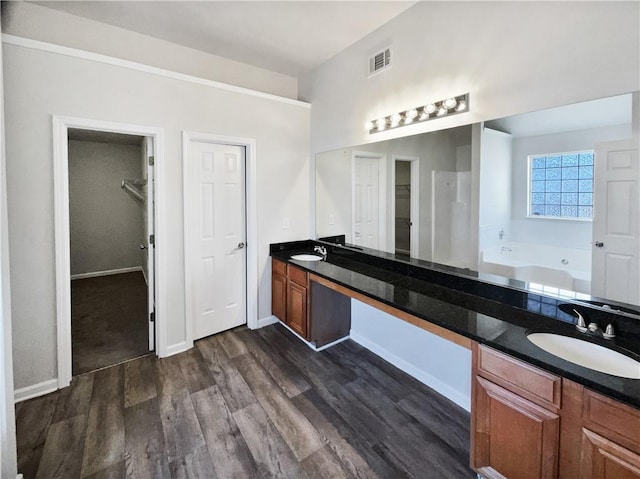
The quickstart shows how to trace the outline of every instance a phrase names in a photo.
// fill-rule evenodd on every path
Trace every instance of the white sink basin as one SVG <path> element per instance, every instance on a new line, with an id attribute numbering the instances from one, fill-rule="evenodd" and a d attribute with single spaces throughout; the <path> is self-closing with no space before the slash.
<path id="1" fill-rule="evenodd" d="M 533 344 L 554 355 L 578 365 L 615 376 L 632 379 L 640 379 L 640 363 L 632 358 L 602 346 L 575 338 L 551 333 L 531 333 L 526 336 Z"/>
<path id="2" fill-rule="evenodd" d="M 291 259 L 295 260 L 304 261 L 319 261 L 323 259 L 322 256 L 320 256 L 312 254 L 297 254 L 291 256 Z"/>

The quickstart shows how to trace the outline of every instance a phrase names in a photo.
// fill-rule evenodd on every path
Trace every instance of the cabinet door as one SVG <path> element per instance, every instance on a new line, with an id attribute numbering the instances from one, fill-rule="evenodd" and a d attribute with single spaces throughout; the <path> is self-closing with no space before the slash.
<path id="1" fill-rule="evenodd" d="M 577 477 L 584 479 L 640 479 L 640 455 L 639 455 L 583 427 L 582 432 L 582 444 L 581 467 L 580 473 Z"/>
<path id="2" fill-rule="evenodd" d="M 475 401 L 473 410 L 474 418 L 472 422 L 475 426 L 472 432 L 473 462 L 472 466 L 485 478 L 536 479 L 557 478 L 559 445 L 559 416 L 483 378 L 476 376 Z"/>
<path id="3" fill-rule="evenodd" d="M 288 282 L 287 297 L 287 323 L 290 327 L 304 338 L 307 339 L 307 289 L 291 281 Z"/>
<path id="4" fill-rule="evenodd" d="M 278 274 L 272 274 L 272 314 L 282 321 L 286 323 L 286 303 L 287 281 L 286 277 Z"/>

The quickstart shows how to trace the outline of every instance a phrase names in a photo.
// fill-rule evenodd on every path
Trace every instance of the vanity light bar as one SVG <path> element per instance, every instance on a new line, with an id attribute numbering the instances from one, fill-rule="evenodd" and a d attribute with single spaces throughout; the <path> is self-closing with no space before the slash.
<path id="1" fill-rule="evenodd" d="M 452 97 L 406 110 L 398 113 L 367 122 L 366 127 L 370 134 L 379 132 L 395 128 L 455 114 L 469 111 L 469 93 Z"/>

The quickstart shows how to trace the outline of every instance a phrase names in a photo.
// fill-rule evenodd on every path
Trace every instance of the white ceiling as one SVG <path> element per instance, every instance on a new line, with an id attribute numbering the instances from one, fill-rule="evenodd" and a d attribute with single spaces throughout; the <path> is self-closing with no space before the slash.
<path id="1" fill-rule="evenodd" d="M 415 1 L 166 1 L 75 1 L 32 2 L 43 6 L 119 27 L 287 75 L 298 77 L 313 69 L 387 22 L 411 6 Z"/>

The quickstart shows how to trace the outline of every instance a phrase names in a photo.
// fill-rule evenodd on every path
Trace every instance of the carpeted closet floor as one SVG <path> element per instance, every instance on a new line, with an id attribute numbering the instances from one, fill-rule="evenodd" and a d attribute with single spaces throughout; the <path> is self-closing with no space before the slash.
<path id="1" fill-rule="evenodd" d="M 147 286 L 141 271 L 121 274 L 71 281 L 73 376 L 116 364 L 148 353 Z"/>

